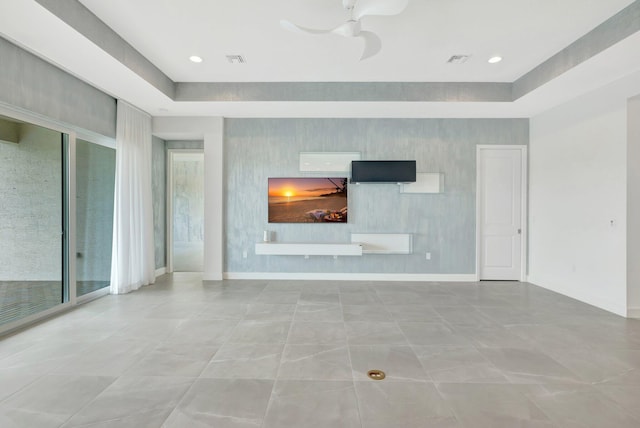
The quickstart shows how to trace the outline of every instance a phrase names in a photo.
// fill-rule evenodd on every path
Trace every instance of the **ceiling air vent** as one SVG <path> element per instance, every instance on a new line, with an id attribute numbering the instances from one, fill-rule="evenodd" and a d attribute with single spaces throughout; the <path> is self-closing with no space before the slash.
<path id="1" fill-rule="evenodd" d="M 226 57 L 229 63 L 236 64 L 241 64 L 246 63 L 246 62 L 245 58 L 241 55 L 226 55 Z"/>
<path id="2" fill-rule="evenodd" d="M 458 55 L 453 55 L 448 59 L 447 63 L 456 64 L 462 64 L 466 62 L 470 57 L 472 55 L 460 54 L 456 54 Z"/>

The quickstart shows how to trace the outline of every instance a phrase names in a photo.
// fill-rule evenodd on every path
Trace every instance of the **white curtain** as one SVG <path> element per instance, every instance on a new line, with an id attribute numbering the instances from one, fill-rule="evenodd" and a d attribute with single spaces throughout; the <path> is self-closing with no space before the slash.
<path id="1" fill-rule="evenodd" d="M 114 294 L 122 294 L 130 292 L 155 281 L 155 268 L 152 195 L 152 150 L 151 117 L 126 103 L 118 100 L 117 107 L 115 196 L 111 279 L 110 292 Z"/>

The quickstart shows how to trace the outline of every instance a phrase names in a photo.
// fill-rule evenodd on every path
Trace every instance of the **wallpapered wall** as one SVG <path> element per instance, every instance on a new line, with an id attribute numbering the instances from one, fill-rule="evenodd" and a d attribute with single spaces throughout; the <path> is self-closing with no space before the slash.
<path id="1" fill-rule="evenodd" d="M 398 273 L 469 274 L 475 272 L 475 245 L 476 144 L 528 145 L 530 122 L 526 119 L 226 119 L 225 124 L 225 192 L 226 272 L 265 272 Z M 365 184 L 349 186 L 349 224 L 269 224 L 267 218 L 267 179 L 271 177 L 319 176 L 315 174 L 299 172 L 299 155 L 301 151 L 322 152 L 350 151 L 361 152 L 363 159 L 416 159 L 418 172 L 439 172 L 444 174 L 444 194 L 401 194 L 397 184 Z M 365 255 L 361 257 L 341 257 L 263 256 L 255 256 L 254 245 L 262 239 L 263 230 L 273 230 L 276 240 L 286 242 L 350 242 L 350 233 L 412 233 L 414 253 L 410 255 Z M 425 252 L 431 252 L 431 260 L 426 260 Z"/>
<path id="2" fill-rule="evenodd" d="M 154 136 L 152 140 L 152 197 L 154 221 L 155 269 L 166 267 L 166 181 L 166 141 Z"/>
<path id="3" fill-rule="evenodd" d="M 0 73 L 0 101 L 35 113 L 44 115 L 52 119 L 64 122 L 110 137 L 115 137 L 116 121 L 116 100 L 108 95 L 0 37 L 0 56 L 1 60 Z"/>

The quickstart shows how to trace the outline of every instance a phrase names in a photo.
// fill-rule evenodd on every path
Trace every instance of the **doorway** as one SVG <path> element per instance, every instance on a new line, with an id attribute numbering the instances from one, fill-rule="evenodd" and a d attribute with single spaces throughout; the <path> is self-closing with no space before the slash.
<path id="1" fill-rule="evenodd" d="M 167 194 L 167 227 L 168 260 L 167 267 L 169 272 L 203 272 L 204 252 L 204 152 L 200 150 L 170 150 L 168 151 Z"/>
<path id="2" fill-rule="evenodd" d="M 524 281 L 526 274 L 526 191 L 527 187 L 526 160 L 526 146 L 477 146 L 477 272 L 479 280 L 515 280 Z"/>

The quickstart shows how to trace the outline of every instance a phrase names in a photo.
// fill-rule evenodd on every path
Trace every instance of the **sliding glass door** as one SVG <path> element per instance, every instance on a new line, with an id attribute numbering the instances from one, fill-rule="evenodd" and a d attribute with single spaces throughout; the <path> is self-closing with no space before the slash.
<path id="1" fill-rule="evenodd" d="M 114 200 L 115 166 L 115 149 L 91 143 L 77 138 L 76 143 L 76 296 L 83 296 L 109 286 L 110 280 Z"/>
<path id="2" fill-rule="evenodd" d="M 0 115 L 0 334 L 61 309 L 80 300 L 90 299 L 106 293 L 105 289 L 110 284 L 115 172 L 115 151 L 110 140 L 97 144 L 46 127 L 46 123 L 33 120 L 45 126 L 36 125 L 23 116 L 19 119 Z"/>
<path id="3" fill-rule="evenodd" d="M 69 300 L 66 260 L 66 192 L 67 184 L 65 171 L 68 136 L 62 133 L 24 122 L 0 116 L 0 329 L 53 308 Z"/>

